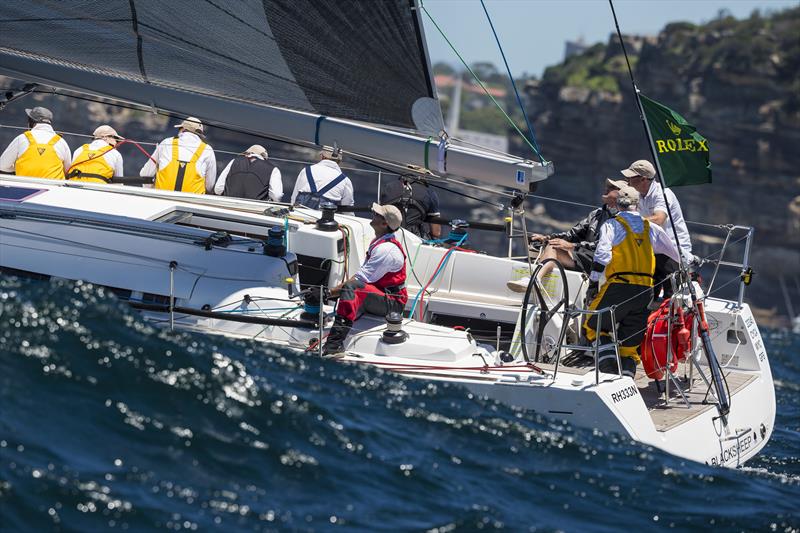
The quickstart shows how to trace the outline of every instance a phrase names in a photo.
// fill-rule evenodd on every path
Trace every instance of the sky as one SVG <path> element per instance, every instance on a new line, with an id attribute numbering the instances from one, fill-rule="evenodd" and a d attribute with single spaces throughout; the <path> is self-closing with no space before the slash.
<path id="1" fill-rule="evenodd" d="M 519 78 L 524 72 L 540 77 L 545 67 L 559 63 L 563 58 L 565 41 L 583 37 L 586 43 L 607 42 L 610 33 L 616 30 L 607 0 L 484 0 L 514 76 Z M 685 21 L 700 23 L 713 19 L 721 9 L 726 9 L 737 18 L 746 18 L 755 9 L 777 10 L 798 5 L 796 0 L 616 0 L 614 4 L 622 33 L 656 35 L 668 22 Z M 424 6 L 467 62 L 490 61 L 504 71 L 502 58 L 479 0 L 422 0 Z M 459 60 L 427 16 L 423 12 L 424 28 L 432 63 L 442 61 L 455 66 L 460 65 Z"/>

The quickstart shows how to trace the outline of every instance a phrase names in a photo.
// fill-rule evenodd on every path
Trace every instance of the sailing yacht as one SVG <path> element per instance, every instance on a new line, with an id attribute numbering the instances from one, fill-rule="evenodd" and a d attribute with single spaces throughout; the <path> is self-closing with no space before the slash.
<path id="1" fill-rule="evenodd" d="M 525 194 L 553 173 L 553 164 L 460 145 L 447 138 L 433 82 L 417 0 L 375 2 L 243 1 L 236 5 L 182 0 L 159 4 L 114 0 L 92 5 L 33 1 L 0 5 L 0 74 L 177 115 L 196 116 L 210 124 L 306 146 L 338 145 L 352 158 L 436 180 L 470 180 L 487 190 L 515 192 L 507 223 L 499 225 L 509 240 L 515 237 L 514 221 L 525 230 Z M 666 331 L 667 361 L 664 380 L 601 373 L 591 356 L 587 364 L 564 364 L 571 349 L 593 354 L 598 346 L 579 346 L 576 333 L 591 312 L 613 320 L 613 309 L 583 310 L 586 277 L 556 265 L 557 288 L 542 289 L 529 258 L 489 256 L 461 248 L 434 246 L 405 231 L 398 232 L 407 257 L 409 305 L 402 320 L 364 315 L 347 338 L 342 362 L 375 366 L 416 379 L 456 383 L 473 393 L 583 426 L 622 434 L 679 456 L 713 465 L 740 466 L 766 446 L 774 427 L 775 397 L 768 357 L 742 288 L 736 302 L 700 293 L 711 332 L 707 339 L 697 338 L 701 318 L 693 318 L 690 344 L 683 360 L 671 350 L 670 328 Z M 367 219 L 324 207 L 319 211 L 291 205 L 140 188 L 0 175 L 0 267 L 5 275 L 82 280 L 108 288 L 160 326 L 264 341 L 315 356 L 331 324 L 333 306 L 324 293 L 357 270 L 374 235 Z M 695 305 L 685 286 L 672 298 L 675 310 Z M 509 291 L 507 279 L 532 278 L 524 296 Z"/>

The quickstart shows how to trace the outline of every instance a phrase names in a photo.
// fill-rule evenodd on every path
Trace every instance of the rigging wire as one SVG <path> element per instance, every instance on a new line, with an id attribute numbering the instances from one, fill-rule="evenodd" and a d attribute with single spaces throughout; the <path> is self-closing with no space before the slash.
<path id="1" fill-rule="evenodd" d="M 491 201 L 449 188 L 434 182 L 439 180 L 456 184 L 505 197 L 510 197 L 514 195 L 500 191 L 496 191 L 476 185 L 438 176 L 431 177 L 418 177 L 429 186 L 460 196 L 493 206 L 499 209 L 505 209 L 505 205 Z M 552 202 L 593 209 L 597 208 L 597 205 L 581 202 L 528 193 L 526 197 Z M 390 171 L 375 163 L 363 161 L 381 170 L 375 170 L 341 166 L 342 169 L 361 173 L 390 175 L 399 177 L 404 174 Z M 117 146 L 127 143 L 137 146 L 148 158 L 152 157 L 140 146 L 158 146 L 157 142 L 139 141 L 131 139 L 124 139 Z M 686 220 L 687 224 L 703 227 L 718 229 L 729 229 L 731 224 L 716 224 L 704 222 Z M 301 165 L 307 165 L 308 161 L 299 160 L 269 156 L 269 160 Z M 93 139 L 92 135 L 58 130 L 58 134 L 80 138 Z M 0 124 L 0 129 L 11 129 L 21 131 L 26 131 L 30 128 L 4 124 Z M 243 153 L 214 149 L 215 153 L 237 156 Z"/>
<path id="2" fill-rule="evenodd" d="M 421 2 L 420 7 L 427 16 L 438 31 L 465 67 L 477 82 L 484 92 L 501 112 L 512 127 L 523 139 L 541 161 L 545 161 L 538 149 L 530 141 L 506 112 L 497 100 L 492 95 L 486 86 L 464 59 L 449 39 L 444 32 Z"/>
<path id="3" fill-rule="evenodd" d="M 535 132 L 526 111 L 518 91 L 514 78 L 512 74 L 502 46 L 499 40 L 499 38 L 485 4 L 484 0 L 479 0 L 483 9 L 493 33 L 509 76 L 510 81 L 520 108 L 524 118 L 530 134 L 530 140 L 536 148 L 536 152 L 540 154 L 540 148 L 536 140 Z M 545 160 L 539 155 L 541 162 L 545 164 Z"/>

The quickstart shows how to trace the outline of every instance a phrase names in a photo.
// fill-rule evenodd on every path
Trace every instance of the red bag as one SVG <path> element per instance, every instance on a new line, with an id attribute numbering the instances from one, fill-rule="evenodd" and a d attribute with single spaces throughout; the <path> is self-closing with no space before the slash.
<path id="1" fill-rule="evenodd" d="M 650 314 L 648 318 L 648 326 L 640 348 L 641 358 L 644 370 L 651 379 L 659 380 L 664 378 L 667 362 L 667 333 L 669 325 L 669 312 L 670 300 L 666 299 L 659 308 Z M 671 335 L 672 347 L 672 360 L 670 366 L 670 371 L 675 373 L 679 361 L 683 361 L 693 348 L 693 340 L 691 334 L 694 312 L 685 312 L 680 306 L 675 312 Z"/>

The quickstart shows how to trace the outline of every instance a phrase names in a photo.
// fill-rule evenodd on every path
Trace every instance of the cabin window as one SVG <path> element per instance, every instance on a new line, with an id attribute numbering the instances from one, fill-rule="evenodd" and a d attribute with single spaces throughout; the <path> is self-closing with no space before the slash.
<path id="1" fill-rule="evenodd" d="M 214 231 L 224 231 L 230 234 L 262 240 L 266 239 L 269 230 L 276 223 L 264 223 L 227 217 L 223 215 L 199 213 L 180 209 L 169 212 L 154 219 L 154 221 Z"/>

